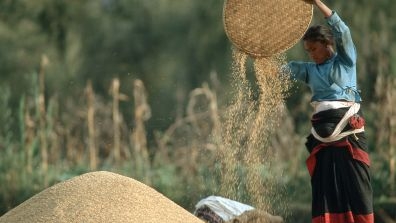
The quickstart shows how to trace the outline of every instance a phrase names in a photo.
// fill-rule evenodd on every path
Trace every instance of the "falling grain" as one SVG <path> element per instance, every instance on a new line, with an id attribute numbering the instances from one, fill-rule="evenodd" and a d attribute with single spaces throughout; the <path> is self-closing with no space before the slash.
<path id="1" fill-rule="evenodd" d="M 246 63 L 248 56 L 234 48 L 233 55 L 233 72 L 232 79 L 235 91 L 235 96 L 232 102 L 228 107 L 226 117 L 223 126 L 222 142 L 220 146 L 219 160 L 222 166 L 221 171 L 221 183 L 220 194 L 227 197 L 252 204 L 262 210 L 271 211 L 271 203 L 274 198 L 274 194 L 279 194 L 274 185 L 275 176 L 272 175 L 271 168 L 273 157 L 274 148 L 271 148 L 270 141 L 280 121 L 281 114 L 284 107 L 284 101 L 290 86 L 290 81 L 286 75 L 281 75 L 281 67 L 285 60 L 283 55 L 254 59 L 254 70 L 259 90 L 259 98 L 255 100 L 252 96 L 252 87 L 246 77 Z"/>

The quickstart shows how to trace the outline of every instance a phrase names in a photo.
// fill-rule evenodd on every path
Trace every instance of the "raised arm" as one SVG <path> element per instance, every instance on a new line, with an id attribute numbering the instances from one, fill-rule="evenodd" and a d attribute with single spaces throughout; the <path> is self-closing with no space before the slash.
<path id="1" fill-rule="evenodd" d="M 320 0 L 313 0 L 312 3 L 317 6 L 317 7 L 323 14 L 325 18 L 327 18 L 331 16 L 332 14 L 332 10 Z"/>
<path id="2" fill-rule="evenodd" d="M 351 66 L 355 65 L 357 56 L 356 55 L 356 51 L 351 35 L 350 31 L 348 27 L 335 12 L 331 9 L 324 3 L 320 0 L 304 0 L 311 4 L 315 5 L 318 9 L 324 16 L 326 19 L 328 24 L 330 25 L 334 35 L 335 44 L 336 50 L 342 60 L 346 65 Z"/>

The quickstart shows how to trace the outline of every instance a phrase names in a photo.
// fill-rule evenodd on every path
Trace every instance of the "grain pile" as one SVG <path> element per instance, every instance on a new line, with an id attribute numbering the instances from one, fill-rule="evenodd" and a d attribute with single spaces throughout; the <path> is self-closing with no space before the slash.
<path id="1" fill-rule="evenodd" d="M 119 223 L 203 223 L 203 222 L 155 190 L 141 183 L 130 178 L 113 173 L 102 171 L 85 174 L 57 184 L 37 194 L 15 208 L 11 210 L 0 218 L 0 223 L 49 223 L 101 223 L 106 222 Z"/>

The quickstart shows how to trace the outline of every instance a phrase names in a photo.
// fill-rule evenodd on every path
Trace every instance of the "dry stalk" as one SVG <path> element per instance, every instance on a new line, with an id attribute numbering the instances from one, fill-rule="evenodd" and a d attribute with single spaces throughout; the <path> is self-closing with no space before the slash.
<path id="1" fill-rule="evenodd" d="M 155 157 L 155 161 L 162 163 L 167 162 L 173 162 L 176 166 L 180 168 L 180 177 L 184 177 L 188 181 L 192 179 L 190 176 L 199 174 L 199 167 L 205 165 L 213 168 L 217 144 L 212 141 L 220 139 L 220 123 L 218 115 L 218 110 L 216 93 L 209 88 L 208 84 L 204 83 L 201 88 L 197 88 L 190 92 L 189 99 L 186 108 L 186 116 L 181 116 L 164 132 L 160 134 L 156 134 L 156 140 L 159 150 Z"/>
<path id="2" fill-rule="evenodd" d="M 45 70 L 49 62 L 47 57 L 44 54 L 41 59 L 40 67 L 39 72 L 39 90 L 38 103 L 39 113 L 40 145 L 41 150 L 42 168 L 43 172 L 46 173 L 48 168 L 48 150 L 47 145 L 46 124 L 46 118 L 45 97 Z"/>
<path id="3" fill-rule="evenodd" d="M 135 112 L 135 128 L 132 134 L 134 144 L 134 148 L 136 152 L 142 155 L 146 159 L 148 158 L 147 145 L 146 133 L 144 123 L 146 121 L 151 117 L 151 110 L 147 102 L 145 88 L 143 82 L 140 80 L 134 80 L 134 90 Z"/>
<path id="4" fill-rule="evenodd" d="M 185 118 L 180 118 L 173 123 L 162 135 L 162 136 L 157 138 L 157 143 L 163 147 L 161 148 L 165 148 L 168 143 L 172 140 L 177 129 L 189 124 L 190 123 L 194 122 L 198 123 L 198 120 L 202 120 L 207 118 L 209 116 L 208 112 L 202 112 L 198 113 L 195 113 L 191 116 L 183 117 Z"/>
<path id="5" fill-rule="evenodd" d="M 96 139 L 95 126 L 95 117 L 94 119 L 95 113 L 95 105 L 94 107 L 95 101 L 95 97 L 94 92 L 92 86 L 92 82 L 89 80 L 86 87 L 87 103 L 88 108 L 87 109 L 87 123 L 89 137 L 88 135 L 89 158 L 90 168 L 91 170 L 95 170 L 97 167 L 97 152 L 95 140 Z"/>
<path id="6" fill-rule="evenodd" d="M 110 91 L 113 98 L 112 112 L 113 124 L 113 142 L 114 146 L 113 153 L 115 163 L 119 163 L 121 159 L 122 148 L 121 141 L 121 128 L 122 116 L 119 109 L 119 105 L 120 101 L 123 101 L 128 100 L 128 97 L 120 92 L 120 81 L 118 78 L 114 78 L 112 82 L 111 88 Z M 125 154 L 127 154 L 128 153 L 124 150 Z"/>
<path id="7" fill-rule="evenodd" d="M 120 115 L 119 110 L 120 92 L 119 94 L 120 83 L 118 78 L 114 79 L 113 78 L 112 84 L 111 91 L 112 89 L 113 103 L 113 125 L 114 139 L 113 137 L 114 143 L 114 159 L 117 164 L 120 160 L 121 153 L 120 146 L 121 137 L 120 130 Z"/>
<path id="8" fill-rule="evenodd" d="M 29 111 L 28 106 L 25 99 L 24 103 L 25 105 L 24 115 L 25 135 L 24 142 L 25 148 L 26 166 L 27 172 L 30 173 L 32 172 L 33 164 L 33 147 L 36 136 L 35 129 L 36 128 L 35 123 Z"/>
<path id="9" fill-rule="evenodd" d="M 146 179 L 145 179 L 148 184 L 149 182 L 149 177 L 148 173 L 150 165 L 149 159 L 149 155 L 147 145 L 146 132 L 144 123 L 151 117 L 151 110 L 147 102 L 146 90 L 142 81 L 140 80 L 134 80 L 134 91 L 133 91 L 135 106 L 134 118 L 135 122 L 135 127 L 133 130 L 131 137 L 135 154 L 139 155 L 139 157 L 136 157 L 136 161 L 140 160 L 142 165 L 144 169 L 143 171 L 145 175 Z"/>
<path id="10" fill-rule="evenodd" d="M 167 156 L 167 144 L 172 141 L 176 141 L 177 136 L 175 136 L 177 130 L 189 125 L 193 126 L 194 131 L 196 135 L 204 137 L 208 135 L 213 136 L 214 141 L 220 138 L 220 128 L 221 128 L 219 119 L 217 101 L 216 93 L 209 88 L 208 84 L 204 83 L 202 88 L 196 88 L 190 93 L 190 97 L 189 101 L 187 105 L 187 117 L 178 117 L 175 121 L 161 136 L 157 135 L 156 137 L 156 141 L 160 149 L 166 158 Z M 204 148 L 213 149 L 213 144 L 209 143 L 202 143 L 207 145 Z M 207 128 L 210 132 L 205 132 L 203 126 L 207 125 L 212 125 L 212 128 Z M 198 137 L 192 136 L 192 139 L 186 141 L 191 142 Z M 209 106 L 207 110 L 201 103 L 205 103 L 205 106 Z M 200 100 L 203 95 L 205 102 L 203 102 Z M 200 111 L 197 111 L 196 107 L 200 107 Z M 211 122 L 207 121 L 208 116 L 211 120 Z"/>
<path id="11" fill-rule="evenodd" d="M 213 135 L 217 137 L 218 136 L 220 136 L 220 123 L 218 114 L 217 97 L 215 93 L 216 92 L 211 91 L 207 83 L 204 83 L 202 87 L 203 88 L 197 88 L 193 90 L 190 94 L 190 99 L 187 106 L 187 113 L 189 121 L 193 126 L 196 130 L 199 133 L 200 129 L 198 122 L 198 117 L 195 116 L 198 114 L 195 110 L 195 108 L 198 103 L 198 99 L 201 95 L 205 97 L 208 101 L 209 107 L 209 115 L 212 121 L 213 125 Z"/>
<path id="12" fill-rule="evenodd" d="M 60 135 L 58 130 L 58 126 L 56 124 L 57 104 L 58 101 L 55 95 L 54 97 L 50 97 L 48 101 L 47 116 L 47 138 L 48 136 L 49 162 L 52 163 L 56 163 L 60 158 Z"/>

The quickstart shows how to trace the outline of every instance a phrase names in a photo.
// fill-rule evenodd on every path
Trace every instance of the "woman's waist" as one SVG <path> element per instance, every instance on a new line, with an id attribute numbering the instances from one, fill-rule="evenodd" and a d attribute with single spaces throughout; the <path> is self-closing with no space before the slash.
<path id="1" fill-rule="evenodd" d="M 340 137 L 350 133 L 352 134 L 357 132 L 364 131 L 364 119 L 359 116 L 360 110 L 360 103 L 353 103 L 345 101 L 338 101 L 336 102 L 330 102 L 326 103 L 324 102 L 317 104 L 318 110 L 325 109 L 316 113 L 312 116 L 311 122 L 313 127 L 311 132 L 323 138 L 338 139 L 337 137 L 340 136 Z M 320 139 L 323 141 L 328 139 Z"/>
<path id="2" fill-rule="evenodd" d="M 314 110 L 313 114 L 316 114 L 323 111 L 334 109 L 348 108 L 352 106 L 357 102 L 352 101 L 340 100 L 332 100 L 330 101 L 315 101 L 311 102 L 311 106 L 312 106 Z"/>

